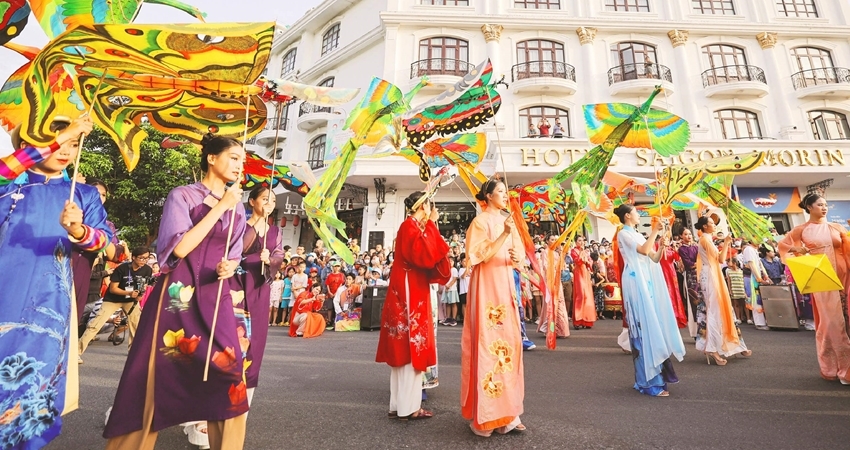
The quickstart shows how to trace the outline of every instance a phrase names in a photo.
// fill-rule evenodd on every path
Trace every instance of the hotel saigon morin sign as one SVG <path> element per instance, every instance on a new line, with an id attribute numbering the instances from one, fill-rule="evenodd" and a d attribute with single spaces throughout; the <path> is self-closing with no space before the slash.
<path id="1" fill-rule="evenodd" d="M 810 150 L 802 149 L 766 150 L 767 154 L 763 165 L 772 166 L 797 167 L 807 166 L 822 167 L 837 166 L 841 167 L 845 166 L 845 160 L 843 152 L 839 149 L 824 150 L 814 149 Z M 663 166 L 693 163 L 699 161 L 708 161 L 714 158 L 736 154 L 734 150 L 693 150 L 689 149 L 674 157 L 663 157 L 648 149 L 640 148 L 624 150 L 634 155 L 637 166 Z M 522 166 L 541 166 L 558 167 L 572 164 L 587 153 L 588 149 L 551 149 L 521 148 Z M 624 155 L 622 148 L 616 152 L 609 166 L 616 166 L 618 162 L 618 155 Z"/>

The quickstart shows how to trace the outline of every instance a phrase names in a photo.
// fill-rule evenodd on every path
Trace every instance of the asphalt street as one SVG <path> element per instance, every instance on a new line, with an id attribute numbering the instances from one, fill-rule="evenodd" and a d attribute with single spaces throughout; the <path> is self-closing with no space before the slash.
<path id="1" fill-rule="evenodd" d="M 837 449 L 850 447 L 850 388 L 819 378 L 813 331 L 757 331 L 751 326 L 742 326 L 743 338 L 754 353 L 751 358 L 731 358 L 726 366 L 707 365 L 704 357 L 694 349 L 692 338 L 685 338 L 688 355 L 674 366 L 682 382 L 671 386 L 669 398 L 650 398 L 632 390 L 634 372 L 631 357 L 622 353 L 616 343 L 621 321 L 605 320 L 590 330 L 573 330 L 570 338 L 558 340 L 558 349 L 546 351 L 542 335 L 531 333 L 539 348 L 525 354 L 525 433 L 483 438 L 472 435 L 460 413 L 459 396 L 461 327 L 440 327 L 437 338 L 440 364 L 440 386 L 430 391 L 425 407 L 436 413 L 433 419 L 409 422 L 387 420 L 389 371 L 386 365 L 374 363 L 378 332 L 327 333 L 316 339 L 289 338 L 286 328 L 272 328 L 260 380 L 249 416 L 245 449 L 434 449 L 451 448 L 514 449 L 656 448 Z M 48 449 L 103 449 L 104 413 L 112 403 L 127 353 L 126 346 L 114 346 L 103 338 L 88 348 L 81 369 L 81 408 L 66 417 L 62 434 Z M 173 428 L 160 432 L 157 449 L 192 449 L 181 430 Z"/>

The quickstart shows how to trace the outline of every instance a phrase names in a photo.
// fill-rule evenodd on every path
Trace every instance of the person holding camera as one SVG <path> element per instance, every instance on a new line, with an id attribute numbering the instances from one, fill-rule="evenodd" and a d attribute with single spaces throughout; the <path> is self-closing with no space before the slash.
<path id="1" fill-rule="evenodd" d="M 101 329 L 106 322 L 118 309 L 122 309 L 128 317 L 127 323 L 130 334 L 128 346 L 132 344 L 140 316 L 140 310 L 138 303 L 144 293 L 144 289 L 153 277 L 152 268 L 146 264 L 150 256 L 150 251 L 148 247 L 141 246 L 133 249 L 131 261 L 117 266 L 110 276 L 110 282 L 99 315 L 90 321 L 85 332 L 80 340 L 80 356 L 84 353 L 88 345 Z"/>

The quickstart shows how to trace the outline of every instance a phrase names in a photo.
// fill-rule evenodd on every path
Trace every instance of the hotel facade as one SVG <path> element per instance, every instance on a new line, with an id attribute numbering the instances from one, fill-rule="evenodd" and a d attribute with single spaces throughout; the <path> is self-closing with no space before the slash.
<path id="1" fill-rule="evenodd" d="M 647 178 L 666 165 L 710 160 L 723 155 L 767 151 L 766 162 L 752 173 L 735 178 L 733 193 L 750 209 L 771 218 L 780 233 L 807 220 L 796 204 L 809 189 L 825 187 L 835 221 L 845 223 L 850 213 L 850 2 L 819 0 L 326 0 L 276 36 L 267 76 L 324 86 L 368 88 L 373 76 L 385 79 L 406 92 L 427 75 L 432 83 L 418 94 L 412 103 L 421 103 L 455 83 L 472 67 L 488 58 L 510 87 L 500 87 L 502 106 L 495 119 L 479 130 L 488 134 L 488 150 L 480 167 L 485 173 L 504 172 L 509 184 L 527 183 L 552 176 L 591 149 L 582 115 L 582 104 L 617 102 L 641 104 L 657 84 L 664 88 L 652 106 L 678 114 L 690 122 L 691 140 L 685 152 L 673 158 L 661 158 L 650 149 L 618 149 L 610 170 Z M 403 198 L 421 187 L 416 166 L 402 157 L 377 158 L 358 157 L 337 204 L 338 215 L 347 225 L 348 237 L 360 239 L 362 247 L 391 244 L 404 215 Z M 304 161 L 321 177 L 331 129 L 347 116 L 355 102 L 336 108 L 322 108 L 298 102 L 281 107 L 279 121 L 276 105 L 270 105 L 268 126 L 250 142 L 248 149 L 269 157 L 276 151 L 280 162 Z M 284 243 L 311 245 L 316 238 L 304 219 L 300 196 L 278 189 L 277 223 L 283 227 Z M 476 213 L 471 194 L 454 184 L 440 190 L 437 201 L 442 213 L 441 232 L 463 231 Z M 562 136 L 541 137 L 530 133 L 544 119 L 561 124 Z M 613 227 L 604 220 L 593 219 L 592 238 L 612 237 Z M 686 226 L 696 220 L 695 212 L 684 212 L 678 217 Z M 540 230 L 553 230 L 553 223 L 543 223 Z"/>

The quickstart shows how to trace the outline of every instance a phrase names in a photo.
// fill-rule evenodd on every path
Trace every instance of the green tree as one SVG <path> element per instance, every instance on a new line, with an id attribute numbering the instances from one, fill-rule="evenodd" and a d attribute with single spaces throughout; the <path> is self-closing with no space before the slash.
<path id="1" fill-rule="evenodd" d="M 144 128 L 149 137 L 142 142 L 140 161 L 132 172 L 128 171 L 117 147 L 109 135 L 97 127 L 85 138 L 80 167 L 83 175 L 103 180 L 110 187 L 110 195 L 106 204 L 109 219 L 114 222 L 120 233 L 120 238 L 132 245 L 149 245 L 157 238 L 165 198 L 173 188 L 191 183 L 200 178 L 199 167 L 200 150 L 196 146 L 189 144 L 170 149 L 162 148 L 161 143 L 168 136 L 145 124 Z M 172 136 L 176 141 L 182 138 Z"/>

